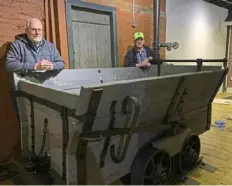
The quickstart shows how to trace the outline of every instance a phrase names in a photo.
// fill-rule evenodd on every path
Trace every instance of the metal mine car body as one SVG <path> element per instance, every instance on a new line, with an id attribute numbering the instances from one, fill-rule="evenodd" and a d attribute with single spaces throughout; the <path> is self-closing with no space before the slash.
<path id="1" fill-rule="evenodd" d="M 227 72 L 225 68 L 208 66 L 202 67 L 202 71 L 198 73 L 195 66 L 170 66 L 161 65 L 161 76 L 157 76 L 157 67 L 153 65 L 150 69 L 130 68 L 74 69 L 64 70 L 58 73 L 45 72 L 29 74 L 25 77 L 14 73 L 14 83 L 17 94 L 17 104 L 21 129 L 21 142 L 22 152 L 26 152 L 31 159 L 27 165 L 27 169 L 38 173 L 45 170 L 44 166 L 58 175 L 58 179 L 63 180 L 65 184 L 110 184 L 117 180 L 126 176 L 130 176 L 131 184 L 167 184 L 179 172 L 185 172 L 193 168 L 199 159 L 200 147 L 199 135 L 210 129 L 211 115 L 211 104 L 223 81 Z M 45 162 L 42 166 L 39 162 Z"/>

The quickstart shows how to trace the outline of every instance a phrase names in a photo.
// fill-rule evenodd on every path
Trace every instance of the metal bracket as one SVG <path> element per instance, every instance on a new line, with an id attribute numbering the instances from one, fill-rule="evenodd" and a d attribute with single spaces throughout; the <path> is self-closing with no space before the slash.
<path id="1" fill-rule="evenodd" d="M 183 128 L 187 127 L 184 123 L 185 118 L 184 117 L 182 114 L 183 108 L 182 110 L 181 106 L 184 102 L 184 100 L 185 96 L 189 93 L 187 93 L 187 89 L 185 89 L 182 94 L 177 106 L 177 110 L 179 114 L 180 120 L 180 124 L 181 122 L 182 127 L 185 127 Z"/>
<path id="2" fill-rule="evenodd" d="M 31 110 L 30 108 L 31 114 L 30 112 L 31 124 L 31 144 L 32 156 L 35 156 L 35 125 L 34 110 L 34 102 L 32 97 L 29 97 L 30 104 Z"/>
<path id="3" fill-rule="evenodd" d="M 126 110 L 126 108 L 129 100 L 131 100 L 133 105 L 134 105 L 135 110 L 133 115 L 130 127 L 130 129 L 127 134 L 126 137 L 125 146 L 119 145 L 119 147 L 122 147 L 118 149 L 118 153 L 117 153 L 119 156 L 116 155 L 115 145 L 112 145 L 110 150 L 110 154 L 112 159 L 115 163 L 119 163 L 123 161 L 125 158 L 128 150 L 132 135 L 133 135 L 133 131 L 136 127 L 137 121 L 139 117 L 140 111 L 140 105 L 138 99 L 134 97 L 130 97 L 126 96 L 123 102 L 125 103 L 126 102 L 127 104 L 124 104 L 125 108 L 123 109 Z M 123 142 L 125 140 L 122 140 L 122 144 Z"/>
<path id="4" fill-rule="evenodd" d="M 103 136 L 100 136 L 96 137 L 98 136 L 94 137 L 90 136 L 88 138 L 88 135 L 84 136 L 86 135 L 81 135 L 81 139 L 85 141 L 92 142 L 99 142 L 103 140 Z"/>
<path id="5" fill-rule="evenodd" d="M 86 156 L 87 151 L 88 141 L 80 137 L 76 155 L 77 166 L 77 170 L 81 170 L 82 171 L 77 171 L 77 181 L 78 185 L 87 185 L 87 154 Z M 103 90 L 101 89 L 97 89 L 99 90 L 94 90 L 92 93 L 89 105 L 87 112 L 86 120 L 85 120 L 82 131 L 82 134 L 88 133 L 92 131 L 92 129 L 97 113 L 98 108 L 101 98 Z"/>
<path id="6" fill-rule="evenodd" d="M 204 162 L 201 162 L 200 167 L 200 168 L 212 173 L 213 173 L 218 170 L 218 168 Z"/>
<path id="7" fill-rule="evenodd" d="M 217 169 L 217 168 L 212 166 L 212 165 L 207 164 L 202 161 L 200 163 L 196 168 L 200 168 L 212 173 L 214 173 Z M 185 185 L 200 185 L 200 182 L 197 181 L 193 179 L 188 177 L 190 174 L 187 175 L 182 178 L 182 182 L 183 181 Z"/>
<path id="8" fill-rule="evenodd" d="M 167 111 L 165 115 L 163 120 L 163 124 L 167 124 L 171 122 L 170 121 L 171 115 L 174 110 L 179 104 L 179 100 L 180 100 L 182 95 L 181 94 L 182 90 L 183 92 L 183 85 L 185 81 L 185 80 L 182 76 L 181 78 L 178 85 L 174 95 Z"/>
<path id="9" fill-rule="evenodd" d="M 107 155 L 111 140 L 111 137 L 107 137 L 105 140 L 104 146 L 102 152 L 100 156 L 100 168 L 103 168 L 105 164 L 105 158 Z M 115 110 L 117 102 L 118 101 L 112 101 L 110 109 L 110 113 L 111 117 L 108 128 L 109 128 L 109 130 L 113 129 L 113 128 L 115 124 L 116 117 L 115 116 L 116 110 Z"/>
<path id="10" fill-rule="evenodd" d="M 63 140 L 62 157 L 62 179 L 65 180 L 66 180 L 66 153 L 69 137 L 69 130 L 68 117 L 68 113 L 66 109 L 64 108 L 62 108 L 61 111 L 62 124 L 62 128 L 63 134 L 62 133 Z"/>
<path id="11" fill-rule="evenodd" d="M 176 49 L 175 50 L 179 48 L 179 43 L 178 42 L 174 42 L 174 43 L 169 42 L 167 43 L 161 43 L 160 42 L 159 47 L 166 47 L 168 51 L 171 51 L 172 49 Z"/>

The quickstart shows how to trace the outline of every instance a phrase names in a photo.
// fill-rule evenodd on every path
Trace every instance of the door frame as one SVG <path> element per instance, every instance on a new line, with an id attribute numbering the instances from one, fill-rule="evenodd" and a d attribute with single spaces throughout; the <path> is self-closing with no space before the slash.
<path id="1" fill-rule="evenodd" d="M 110 16 L 110 20 L 111 44 L 111 49 L 112 67 L 119 67 L 118 56 L 118 52 L 117 33 L 117 29 L 116 12 L 116 8 L 97 4 L 84 2 L 80 0 L 66 0 L 66 13 L 67 29 L 67 33 L 69 52 L 69 59 L 70 67 L 71 69 L 75 68 L 74 53 L 73 33 L 72 28 L 72 22 L 71 11 L 72 9 L 83 10 L 89 11 L 95 13 L 100 13 L 105 14 Z"/>

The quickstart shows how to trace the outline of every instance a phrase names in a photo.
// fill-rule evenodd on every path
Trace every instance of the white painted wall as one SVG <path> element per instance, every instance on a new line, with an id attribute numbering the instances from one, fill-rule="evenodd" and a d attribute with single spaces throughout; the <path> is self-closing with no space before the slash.
<path id="1" fill-rule="evenodd" d="M 166 51 L 166 59 L 184 59 L 209 58 L 207 59 L 223 58 L 225 57 L 226 35 L 226 26 L 224 22 L 227 15 L 227 10 L 208 3 L 202 0 L 166 0 L 166 16 L 167 20 L 166 35 L 166 42 L 172 42 L 176 41 L 180 44 L 178 50 Z M 217 65 L 221 65 L 219 62 Z"/>

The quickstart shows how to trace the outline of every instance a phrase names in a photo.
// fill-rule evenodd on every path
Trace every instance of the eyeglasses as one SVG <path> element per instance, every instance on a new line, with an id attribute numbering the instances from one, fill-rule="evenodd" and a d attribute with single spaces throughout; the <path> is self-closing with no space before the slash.
<path id="1" fill-rule="evenodd" d="M 41 29 L 32 28 L 28 29 L 34 32 L 38 31 L 39 32 L 43 31 L 42 30 L 42 29 Z"/>

